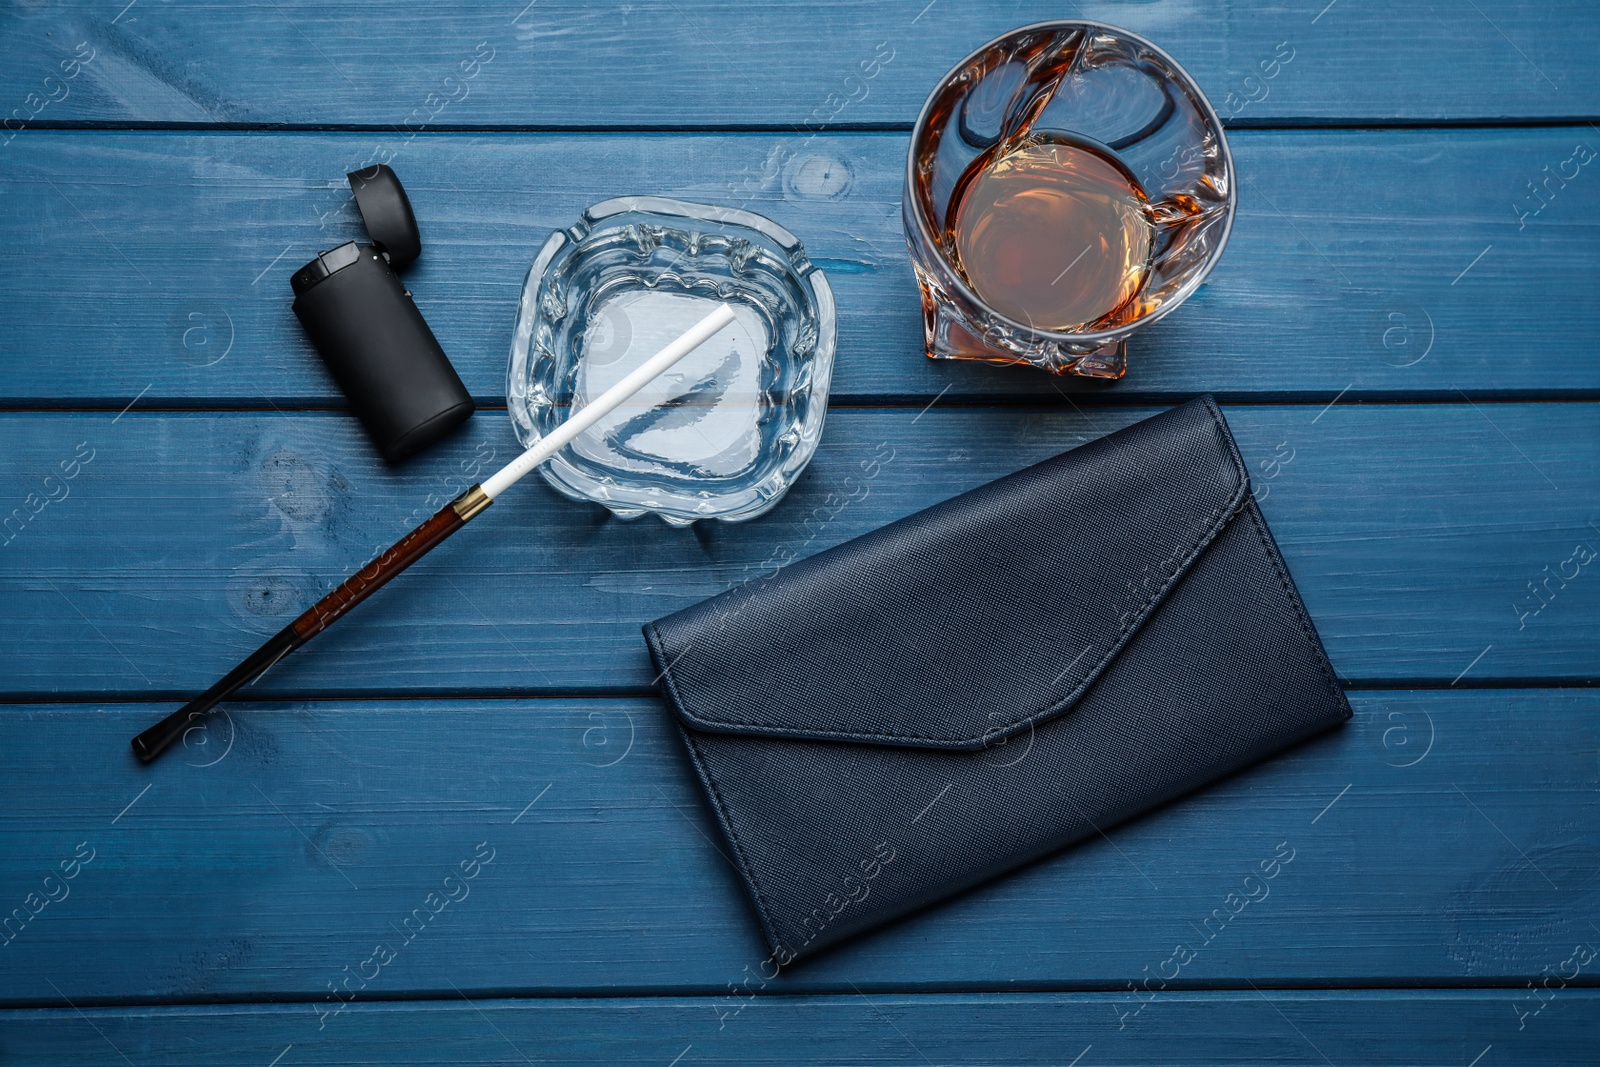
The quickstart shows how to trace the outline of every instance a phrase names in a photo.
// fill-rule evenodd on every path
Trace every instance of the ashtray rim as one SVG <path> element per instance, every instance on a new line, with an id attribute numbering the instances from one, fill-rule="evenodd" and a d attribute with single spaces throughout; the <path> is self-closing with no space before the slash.
<path id="1" fill-rule="evenodd" d="M 653 513 L 670 525 L 686 526 L 703 519 L 737 522 L 754 518 L 775 507 L 809 463 L 820 440 L 826 412 L 837 339 L 836 305 L 826 273 L 806 255 L 803 244 L 790 230 L 762 215 L 740 208 L 648 195 L 611 197 L 586 207 L 574 223 L 549 235 L 526 275 L 519 299 L 507 372 L 507 396 L 514 433 L 526 448 L 542 437 L 528 403 L 526 383 L 532 378 L 536 359 L 535 336 L 539 325 L 551 323 L 541 306 L 547 280 L 562 253 L 570 254 L 586 238 L 609 230 L 608 222 L 621 216 L 642 215 L 675 221 L 684 229 L 722 237 L 756 235 L 773 245 L 793 283 L 811 305 L 817 335 L 809 354 L 795 365 L 810 367 L 804 386 L 785 390 L 780 407 L 791 413 L 787 425 L 798 428 L 796 440 L 786 455 L 778 456 L 756 482 L 724 497 L 739 503 L 724 510 L 709 512 L 637 500 L 609 500 L 584 489 L 594 476 L 567 461 L 565 448 L 539 470 L 543 479 L 569 499 L 598 503 L 625 520 Z M 682 487 L 661 485 L 661 494 L 682 495 Z"/>

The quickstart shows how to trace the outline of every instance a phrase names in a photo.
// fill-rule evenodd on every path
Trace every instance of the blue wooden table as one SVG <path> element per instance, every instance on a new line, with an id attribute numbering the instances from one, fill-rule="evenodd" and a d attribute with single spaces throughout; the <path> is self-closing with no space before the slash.
<path id="1" fill-rule="evenodd" d="M 964 3 L 599 4 L 562 0 L 473 5 L 17 0 L 0 13 L 0 605 L 0 1064 L 627 1063 L 1556 1064 L 1600 1062 L 1600 575 L 1600 15 L 1588 0 Z M 783 549 L 803 556 L 1208 390 L 1224 404 L 1270 521 L 1357 713 L 1348 727 L 1091 843 L 769 981 L 758 936 L 656 695 L 638 624 L 735 584 Z M 778 509 L 755 523 L 684 530 L 615 521 L 530 483 L 151 768 L 133 762 L 127 738 L 210 681 L 393 537 L 514 451 L 502 389 L 516 294 L 538 243 L 591 202 L 628 192 L 752 207 L 794 230 L 832 278 L 841 315 L 833 407 L 816 461 Z M 1098 390 L 1028 371 L 926 361 L 897 205 L 910 120 L 938 76 L 981 41 L 1028 21 L 1080 14 L 1127 26 L 1171 50 L 1227 116 L 1241 184 L 1234 239 L 1205 289 L 1133 343 L 1127 379 Z M 460 436 L 395 469 L 378 460 L 289 313 L 288 274 L 318 251 L 359 236 L 343 173 L 385 159 L 404 177 L 426 239 L 409 284 L 481 407 Z M 867 455 L 890 456 L 865 495 L 837 490 Z M 1292 855 L 1262 892 L 1242 881 L 1263 858 Z"/>

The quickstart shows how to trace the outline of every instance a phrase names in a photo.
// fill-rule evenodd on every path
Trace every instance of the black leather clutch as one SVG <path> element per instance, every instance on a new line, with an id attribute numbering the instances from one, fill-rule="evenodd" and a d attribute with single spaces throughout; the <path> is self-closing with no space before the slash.
<path id="1" fill-rule="evenodd" d="M 1248 477 L 1219 409 L 1207 396 L 1003 478 L 645 626 L 645 635 L 694 764 L 779 967 L 1096 834 L 1348 719 L 1349 706 L 1250 492 Z"/>

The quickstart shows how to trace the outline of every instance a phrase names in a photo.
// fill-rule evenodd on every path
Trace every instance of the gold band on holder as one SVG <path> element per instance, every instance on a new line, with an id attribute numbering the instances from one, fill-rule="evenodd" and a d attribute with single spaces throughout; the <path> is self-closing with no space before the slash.
<path id="1" fill-rule="evenodd" d="M 487 495 L 479 484 L 474 484 L 454 500 L 451 505 L 463 522 L 469 521 L 486 508 L 492 503 L 492 498 Z"/>

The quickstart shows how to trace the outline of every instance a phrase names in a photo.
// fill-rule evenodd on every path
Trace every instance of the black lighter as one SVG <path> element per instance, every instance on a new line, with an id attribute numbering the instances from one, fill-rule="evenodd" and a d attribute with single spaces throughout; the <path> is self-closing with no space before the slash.
<path id="1" fill-rule="evenodd" d="M 408 197 L 393 171 L 384 163 L 347 175 L 372 244 L 348 243 L 322 253 L 291 276 L 295 312 L 317 350 L 385 459 L 396 462 L 444 437 L 473 414 L 473 401 L 397 274 L 419 256 L 420 235 Z"/>

